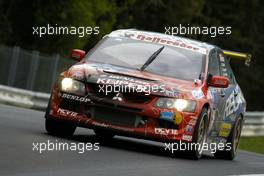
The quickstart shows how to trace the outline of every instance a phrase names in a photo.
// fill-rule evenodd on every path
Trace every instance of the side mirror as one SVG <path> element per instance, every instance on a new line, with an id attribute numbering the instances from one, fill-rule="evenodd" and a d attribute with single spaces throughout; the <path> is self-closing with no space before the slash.
<path id="1" fill-rule="evenodd" d="M 78 61 L 78 62 L 82 60 L 83 59 L 85 55 L 85 51 L 77 49 L 73 49 L 71 53 L 71 58 L 74 60 Z"/>
<path id="2" fill-rule="evenodd" d="M 223 76 L 212 76 L 209 82 L 209 86 L 215 87 L 218 88 L 226 88 L 228 87 L 230 82 L 228 78 Z"/>

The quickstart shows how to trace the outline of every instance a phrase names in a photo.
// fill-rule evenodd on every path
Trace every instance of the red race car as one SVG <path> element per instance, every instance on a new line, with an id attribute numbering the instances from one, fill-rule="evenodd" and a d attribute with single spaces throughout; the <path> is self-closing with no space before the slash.
<path id="1" fill-rule="evenodd" d="M 72 58 L 79 62 L 72 66 L 67 71 L 63 72 L 53 87 L 52 93 L 45 116 L 46 122 L 46 129 L 50 134 L 67 136 L 72 135 L 77 127 L 84 127 L 92 129 L 102 139 L 107 139 L 117 135 L 128 136 L 170 143 L 194 143 L 200 146 L 213 143 L 218 144 L 223 144 L 222 150 L 217 148 L 214 154 L 217 158 L 233 159 L 236 154 L 246 108 L 246 103 L 240 88 L 237 83 L 229 63 L 230 56 L 242 58 L 248 61 L 251 57 L 245 54 L 222 50 L 216 46 L 184 38 L 157 33 L 135 30 L 117 30 L 107 35 L 90 51 L 86 54 L 81 50 L 72 50 Z M 196 159 L 201 158 L 203 147 L 189 149 L 188 154 Z"/>

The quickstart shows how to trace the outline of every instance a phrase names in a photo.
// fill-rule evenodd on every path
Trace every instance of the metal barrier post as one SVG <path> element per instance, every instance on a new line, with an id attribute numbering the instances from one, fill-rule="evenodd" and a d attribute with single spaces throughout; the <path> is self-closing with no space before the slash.
<path id="1" fill-rule="evenodd" d="M 51 77 L 52 75 L 51 79 L 52 77 L 50 84 L 50 91 L 52 88 L 53 84 L 56 80 L 57 73 L 57 69 L 60 57 L 60 55 L 58 54 L 56 54 L 53 59 L 54 61 L 53 67 L 52 69 L 52 73 Z"/>
<path id="2" fill-rule="evenodd" d="M 9 86 L 13 86 L 15 81 L 16 73 L 18 62 L 20 50 L 20 47 L 16 46 L 13 49 L 12 57 L 11 59 L 11 63 L 9 71 L 8 79 L 7 84 Z"/>
<path id="3" fill-rule="evenodd" d="M 31 90 L 33 90 L 36 76 L 37 71 L 39 63 L 39 52 L 37 51 L 33 51 L 32 56 L 32 58 L 29 73 L 28 71 L 28 76 L 27 80 L 26 89 Z"/>

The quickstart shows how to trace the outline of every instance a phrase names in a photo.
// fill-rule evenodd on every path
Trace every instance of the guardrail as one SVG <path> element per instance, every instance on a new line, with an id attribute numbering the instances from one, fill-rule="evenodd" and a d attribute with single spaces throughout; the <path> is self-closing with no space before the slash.
<path id="1" fill-rule="evenodd" d="M 44 111 L 46 109 L 50 94 L 38 92 L 35 92 L 22 89 L 16 88 L 0 85 L 0 102 L 11 105 L 39 110 L 43 110 Z M 242 132 L 242 136 L 264 136 L 264 112 L 246 112 L 245 117 L 245 122 L 244 127 Z"/>
<path id="2" fill-rule="evenodd" d="M 29 91 L 27 90 L 10 87 L 6 86 L 0 85 L 0 102 L 7 104 L 28 108 L 40 110 L 45 110 L 47 106 L 48 101 L 50 96 L 50 94 L 38 92 Z"/>
<path id="3" fill-rule="evenodd" d="M 242 136 L 264 136 L 264 112 L 246 112 L 245 117 L 245 121 L 244 126 L 242 132 Z"/>

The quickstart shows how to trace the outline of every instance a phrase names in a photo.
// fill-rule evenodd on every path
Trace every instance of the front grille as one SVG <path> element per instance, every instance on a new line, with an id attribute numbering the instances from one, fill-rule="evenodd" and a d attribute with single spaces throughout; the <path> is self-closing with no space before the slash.
<path id="1" fill-rule="evenodd" d="M 81 103 L 76 101 L 64 99 L 62 99 L 59 105 L 60 108 L 70 110 L 68 111 L 81 112 Z"/>
<path id="2" fill-rule="evenodd" d="M 92 110 L 92 118 L 96 120 L 97 121 L 108 123 L 113 125 L 131 127 L 136 127 L 136 123 L 137 115 L 134 113 L 123 111 L 118 110 L 116 109 L 97 107 L 93 107 Z"/>
<path id="3" fill-rule="evenodd" d="M 123 93 L 123 98 L 124 96 L 125 101 L 132 103 L 148 103 L 154 98 L 150 95 L 146 95 L 143 93 Z"/>
<path id="4" fill-rule="evenodd" d="M 118 111 L 124 111 L 132 113 L 138 113 L 142 111 L 142 109 L 138 108 L 129 107 L 117 104 L 115 104 L 112 102 L 107 101 L 101 102 L 103 101 L 98 101 L 94 100 L 94 103 L 96 103 L 92 106 L 96 107 L 103 108 L 118 109 Z"/>

